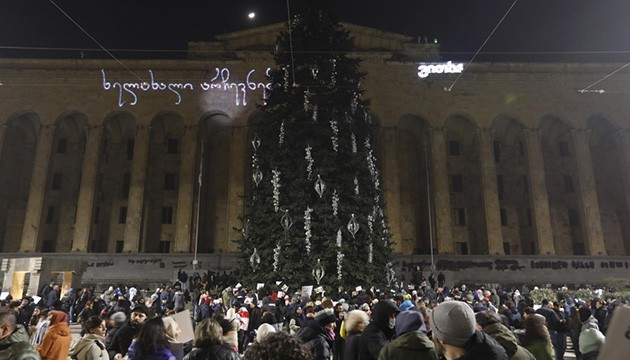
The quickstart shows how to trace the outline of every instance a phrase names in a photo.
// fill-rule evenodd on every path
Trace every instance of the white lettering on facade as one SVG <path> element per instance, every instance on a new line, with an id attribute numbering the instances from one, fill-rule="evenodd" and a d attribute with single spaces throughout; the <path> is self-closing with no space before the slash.
<path id="1" fill-rule="evenodd" d="M 459 73 L 463 72 L 464 67 L 464 63 L 454 64 L 450 61 L 444 63 L 420 63 L 418 67 L 418 73 L 417 73 L 420 78 L 426 78 L 431 74 L 454 73 Z"/>
<path id="2" fill-rule="evenodd" d="M 138 103 L 138 94 L 142 92 L 155 91 L 169 91 L 176 95 L 175 105 L 179 105 L 183 101 L 182 94 L 188 91 L 195 91 L 195 86 L 189 82 L 167 82 L 157 81 L 155 76 L 153 70 L 149 70 L 150 82 L 115 82 L 108 81 L 106 72 L 103 68 L 100 73 L 102 73 L 103 89 L 107 91 L 112 90 L 117 90 L 118 94 L 118 105 L 121 107 L 126 104 L 133 106 Z M 219 92 L 233 91 L 235 96 L 235 102 L 236 106 L 246 106 L 248 92 L 254 91 L 262 89 L 264 101 L 267 97 L 267 91 L 271 89 L 272 84 L 269 82 L 257 82 L 252 79 L 256 69 L 251 69 L 247 74 L 245 81 L 230 81 L 230 69 L 217 67 L 215 76 L 208 82 L 201 82 L 198 87 L 203 91 L 221 91 Z M 269 67 L 266 72 L 267 79 L 270 78 L 271 69 Z"/>

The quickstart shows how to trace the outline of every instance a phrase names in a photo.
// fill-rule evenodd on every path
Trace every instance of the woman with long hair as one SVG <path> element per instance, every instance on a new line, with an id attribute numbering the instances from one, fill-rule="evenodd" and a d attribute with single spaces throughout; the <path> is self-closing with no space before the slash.
<path id="1" fill-rule="evenodd" d="M 522 338 L 522 345 L 534 355 L 537 360 L 555 360 L 555 354 L 554 352 L 550 334 L 546 326 L 546 321 L 544 316 L 537 314 L 531 314 L 525 319 L 524 326 L 525 332 Z"/>
<path id="2" fill-rule="evenodd" d="M 193 349 L 189 354 L 184 357 L 184 360 L 240 360 L 239 356 L 233 349 L 223 344 L 223 330 L 220 324 L 215 319 L 205 319 L 196 327 L 193 343 Z"/>
<path id="3" fill-rule="evenodd" d="M 83 323 L 82 337 L 71 344 L 69 354 L 72 359 L 83 360 L 108 360 L 109 356 L 104 343 L 105 339 L 104 337 L 107 330 L 105 320 L 100 318 L 99 316 L 92 316 Z"/>
<path id="4" fill-rule="evenodd" d="M 161 318 L 157 317 L 146 321 L 142 327 L 138 336 L 132 343 L 129 349 L 128 356 L 128 360 L 177 360 L 173 354 L 169 349 L 169 344 L 166 337 L 164 324 Z"/>
<path id="5" fill-rule="evenodd" d="M 68 318 L 66 312 L 54 310 L 50 317 L 50 325 L 44 336 L 41 345 L 37 348 L 42 360 L 66 360 L 68 355 L 71 342 L 71 332 L 67 322 L 68 322 Z"/>

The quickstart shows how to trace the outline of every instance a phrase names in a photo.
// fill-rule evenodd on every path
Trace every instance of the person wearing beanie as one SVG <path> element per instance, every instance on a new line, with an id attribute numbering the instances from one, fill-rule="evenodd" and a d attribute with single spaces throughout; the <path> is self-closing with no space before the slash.
<path id="1" fill-rule="evenodd" d="M 262 323 L 258 328 L 256 333 L 255 342 L 262 342 L 271 334 L 276 332 L 276 329 L 271 325 L 266 323 Z"/>
<path id="2" fill-rule="evenodd" d="M 372 320 L 361 335 L 359 345 L 359 358 L 363 360 L 374 360 L 378 359 L 379 353 L 383 347 L 389 343 L 395 334 L 396 317 L 399 312 L 399 308 L 392 302 L 388 300 L 383 300 L 375 304 L 372 309 Z"/>
<path id="3" fill-rule="evenodd" d="M 400 304 L 399 308 L 401 312 L 403 312 L 411 309 L 415 309 L 415 307 L 411 300 L 405 300 Z"/>
<path id="4" fill-rule="evenodd" d="M 598 321 L 592 314 L 591 310 L 586 307 L 579 308 L 579 315 L 582 322 L 581 330 L 579 335 L 578 346 L 579 350 L 582 355 L 581 359 L 597 359 L 599 352 L 605 341 L 605 335 L 599 330 Z"/>
<path id="5" fill-rule="evenodd" d="M 305 345 L 309 350 L 314 360 L 329 360 L 331 357 L 331 350 L 334 343 L 335 336 L 334 331 L 337 319 L 332 309 L 319 306 L 315 308 L 315 313 L 314 320 L 298 332 L 297 337 L 305 343 Z"/>
<path id="6" fill-rule="evenodd" d="M 429 338 L 422 330 L 426 330 L 422 314 L 413 310 L 400 312 L 397 316 L 395 327 L 396 337 L 393 341 L 382 348 L 378 356 L 378 360 L 402 360 L 406 359 L 429 360 L 437 360 L 438 358 L 434 343 Z"/>
<path id="7" fill-rule="evenodd" d="M 480 331 L 476 331 L 476 323 L 475 316 L 470 306 L 464 302 L 456 301 L 447 301 L 439 304 L 431 313 L 430 318 L 430 323 L 433 339 L 436 345 L 438 354 L 442 354 L 447 360 L 466 360 L 473 359 L 496 360 L 507 360 L 508 358 L 505 350 L 490 336 Z"/>
<path id="8" fill-rule="evenodd" d="M 123 312 L 117 312 L 112 314 L 109 318 L 108 325 L 109 330 L 107 331 L 107 335 L 105 339 L 105 347 L 109 347 L 116 333 L 124 326 L 127 321 L 127 315 Z"/>
<path id="9" fill-rule="evenodd" d="M 505 350 L 510 360 L 536 360 L 534 356 L 526 349 L 518 344 L 518 340 L 512 331 L 503 324 L 501 316 L 492 311 L 483 311 L 475 314 L 477 329 L 480 330 L 494 338 Z"/>

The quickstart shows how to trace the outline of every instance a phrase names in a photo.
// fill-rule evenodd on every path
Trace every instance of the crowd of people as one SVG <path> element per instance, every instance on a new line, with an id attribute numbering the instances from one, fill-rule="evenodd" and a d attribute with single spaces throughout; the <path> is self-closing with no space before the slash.
<path id="1" fill-rule="evenodd" d="M 211 286 L 207 276 L 184 276 L 181 272 L 174 284 L 151 290 L 121 285 L 108 287 L 99 293 L 87 287 L 76 293 L 71 290 L 60 296 L 59 285 L 47 284 L 39 293 L 40 300 L 35 304 L 32 297 L 3 301 L 0 311 L 0 359 L 30 359 L 61 360 L 74 359 L 127 360 L 301 359 L 324 360 L 457 359 L 512 359 L 563 360 L 569 337 L 578 360 L 595 359 L 604 343 L 608 324 L 615 308 L 627 302 L 622 298 L 575 299 L 566 287 L 558 290 L 554 300 L 544 299 L 538 303 L 523 289 L 487 289 L 483 286 L 470 290 L 464 283 L 451 288 L 440 281 L 423 281 L 418 287 L 385 291 L 358 288 L 328 297 L 324 292 L 294 293 L 264 289 L 249 290 L 241 286 Z M 181 326 L 171 315 L 190 309 L 190 320 L 194 327 L 194 340 L 184 343 L 180 340 Z M 81 337 L 72 336 L 69 324 L 82 324 Z"/>

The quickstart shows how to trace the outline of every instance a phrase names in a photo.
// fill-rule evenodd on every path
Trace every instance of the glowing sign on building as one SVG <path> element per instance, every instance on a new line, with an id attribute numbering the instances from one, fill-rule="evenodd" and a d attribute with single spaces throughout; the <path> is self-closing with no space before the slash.
<path id="1" fill-rule="evenodd" d="M 464 68 L 464 63 L 454 64 L 450 61 L 449 61 L 445 63 L 419 63 L 418 69 L 418 73 L 417 73 L 420 78 L 427 78 L 431 74 L 462 73 Z"/>
<path id="2" fill-rule="evenodd" d="M 168 91 L 176 96 L 175 105 L 181 104 L 183 94 L 198 89 L 202 91 L 229 92 L 233 92 L 235 97 L 235 104 L 238 106 L 247 106 L 247 93 L 262 89 L 263 95 L 263 100 L 267 98 L 267 91 L 271 89 L 272 84 L 269 82 L 258 82 L 251 80 L 256 70 L 252 68 L 247 74 L 244 81 L 234 81 L 230 79 L 230 70 L 227 68 L 219 68 L 217 67 L 213 78 L 208 82 L 204 81 L 197 84 L 189 82 L 166 82 L 157 80 L 153 70 L 149 70 L 149 81 L 129 82 L 125 82 L 109 81 L 105 70 L 101 69 L 102 77 L 102 83 L 103 89 L 107 91 L 113 90 L 118 92 L 118 104 L 120 108 L 126 103 L 131 106 L 138 104 L 138 95 L 142 92 L 159 92 Z M 266 78 L 269 79 L 271 69 L 267 67 Z"/>

